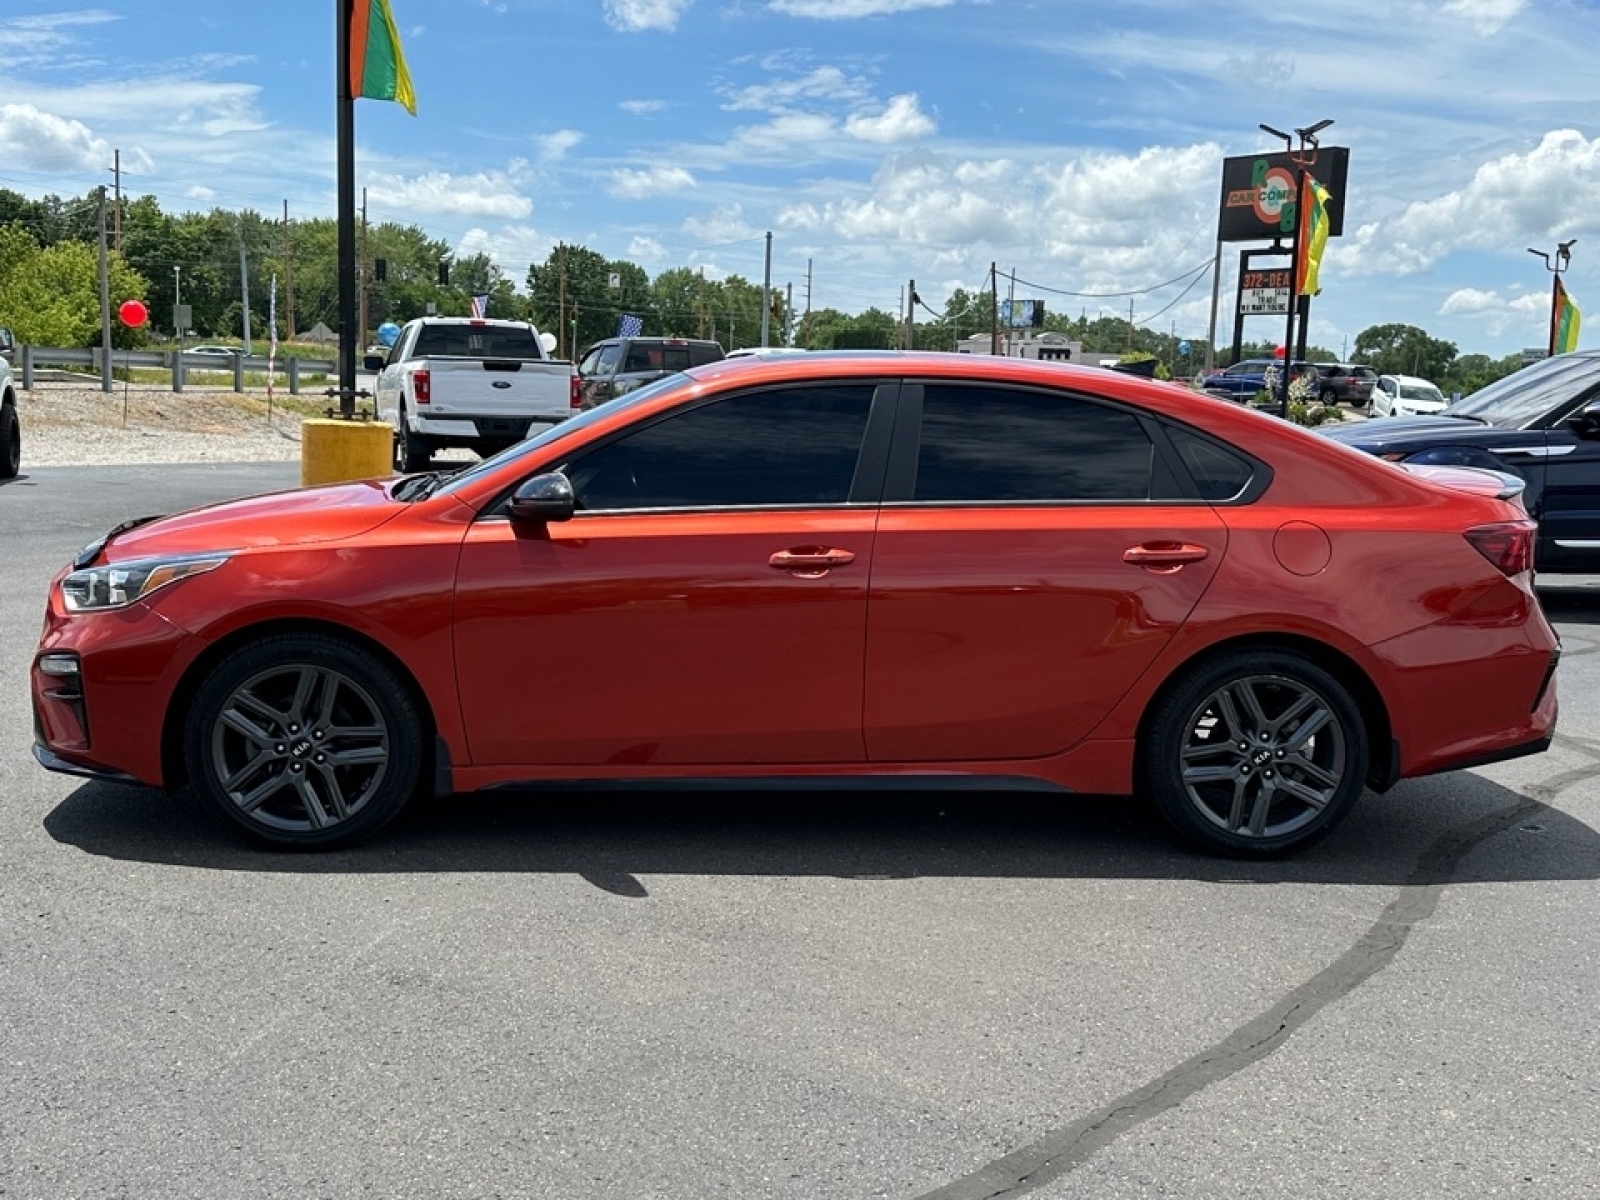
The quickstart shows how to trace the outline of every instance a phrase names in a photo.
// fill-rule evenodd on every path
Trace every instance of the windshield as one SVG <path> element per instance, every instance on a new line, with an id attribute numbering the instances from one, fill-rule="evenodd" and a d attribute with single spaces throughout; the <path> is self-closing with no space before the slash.
<path id="1" fill-rule="evenodd" d="M 1445 399 L 1437 387 L 1425 384 L 1421 385 L 1402 384 L 1400 390 L 1400 394 L 1402 398 L 1424 401 L 1429 401 L 1442 403 Z"/>
<path id="2" fill-rule="evenodd" d="M 674 374 L 610 400 L 558 424 L 548 427 L 538 434 L 507 448 L 499 453 L 449 477 L 437 491 L 429 490 L 429 495 L 454 493 L 463 486 L 515 460 L 540 453 L 543 449 L 612 415 L 650 400 L 673 388 L 692 383 L 689 378 L 681 374 Z"/>
<path id="3" fill-rule="evenodd" d="M 1560 407 L 1600 383 L 1600 356 L 1585 354 L 1581 356 L 1565 355 L 1546 359 L 1521 369 L 1445 409 L 1445 415 L 1474 419 L 1505 428 L 1524 428 L 1554 409 Z"/>

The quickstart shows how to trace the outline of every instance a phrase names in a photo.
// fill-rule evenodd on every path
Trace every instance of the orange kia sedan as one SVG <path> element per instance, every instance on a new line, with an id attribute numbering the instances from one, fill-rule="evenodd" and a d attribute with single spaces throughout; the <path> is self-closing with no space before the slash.
<path id="1" fill-rule="evenodd" d="M 1183 838 L 1218 853 L 1266 857 L 1302 849 L 1335 828 L 1367 787 L 1544 750 L 1555 726 L 1558 642 L 1532 590 L 1533 529 L 1509 477 L 1459 468 L 1405 469 L 1247 408 L 1105 370 L 981 356 L 863 352 L 743 359 L 694 368 L 593 409 L 471 468 L 265 495 L 122 526 L 87 546 L 53 582 L 31 680 L 39 762 L 54 770 L 193 792 L 246 835 L 281 847 L 334 847 L 372 835 L 419 791 L 453 795 L 539 784 L 774 780 L 923 787 L 1038 784 L 1095 797 L 1147 794 Z"/>

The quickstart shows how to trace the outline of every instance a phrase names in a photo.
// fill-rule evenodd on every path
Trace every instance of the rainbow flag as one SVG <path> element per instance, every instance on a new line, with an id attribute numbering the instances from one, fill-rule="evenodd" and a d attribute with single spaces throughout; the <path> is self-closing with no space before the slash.
<path id="1" fill-rule="evenodd" d="M 1319 276 L 1321 262 L 1329 236 L 1329 218 L 1326 205 L 1331 198 L 1329 191 L 1308 173 L 1303 176 L 1302 191 L 1299 200 L 1299 211 L 1304 214 L 1297 231 L 1297 295 L 1313 296 L 1321 292 Z"/>
<path id="2" fill-rule="evenodd" d="M 1581 312 L 1567 293 L 1558 275 L 1554 280 L 1549 350 L 1552 355 L 1577 350 L 1581 321 Z"/>
<path id="3" fill-rule="evenodd" d="M 350 83 L 352 96 L 394 101 L 402 104 L 411 115 L 416 116 L 416 101 L 395 22 L 387 0 L 353 0 L 350 35 Z"/>

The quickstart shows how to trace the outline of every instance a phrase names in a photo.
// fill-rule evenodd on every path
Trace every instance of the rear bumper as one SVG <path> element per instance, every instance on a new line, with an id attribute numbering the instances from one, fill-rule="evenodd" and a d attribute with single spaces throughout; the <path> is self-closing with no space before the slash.
<path id="1" fill-rule="evenodd" d="M 493 416 L 473 414 L 416 415 L 407 420 L 408 430 L 413 436 L 427 437 L 437 441 L 465 443 L 487 440 L 514 442 L 561 422 L 571 415 L 567 409 L 557 413 L 528 416 Z"/>

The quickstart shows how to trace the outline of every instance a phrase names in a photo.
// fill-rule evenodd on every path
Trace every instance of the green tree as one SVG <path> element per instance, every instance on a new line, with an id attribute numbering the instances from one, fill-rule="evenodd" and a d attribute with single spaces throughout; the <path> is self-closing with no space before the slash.
<path id="1" fill-rule="evenodd" d="M 1433 338 L 1421 329 L 1411 325 L 1393 323 L 1368 327 L 1357 336 L 1354 349 L 1355 360 L 1370 366 L 1380 374 L 1409 374 L 1437 381 L 1447 377 L 1457 356 L 1457 348 L 1454 343 Z"/>
<path id="2" fill-rule="evenodd" d="M 25 256 L 19 255 L 14 233 L 0 234 L 0 264 L 6 264 L 0 275 L 0 322 L 9 325 L 21 342 L 60 347 L 88 347 L 101 344 L 101 325 L 98 248 L 81 242 L 60 242 Z M 107 260 L 112 303 L 143 296 L 144 283 L 116 253 Z"/>

